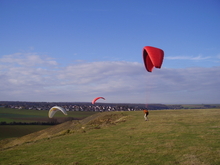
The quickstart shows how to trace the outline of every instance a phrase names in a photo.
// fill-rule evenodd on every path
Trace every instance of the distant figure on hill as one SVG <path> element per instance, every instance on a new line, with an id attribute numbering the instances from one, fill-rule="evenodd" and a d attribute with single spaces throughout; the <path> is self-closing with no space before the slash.
<path id="1" fill-rule="evenodd" d="M 148 121 L 148 118 L 149 112 L 146 108 L 144 111 L 143 109 L 144 115 L 145 122 L 146 121 Z"/>

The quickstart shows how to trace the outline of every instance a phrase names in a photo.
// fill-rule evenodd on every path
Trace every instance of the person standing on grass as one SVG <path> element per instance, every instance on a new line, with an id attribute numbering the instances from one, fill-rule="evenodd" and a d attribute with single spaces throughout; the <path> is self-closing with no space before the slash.
<path id="1" fill-rule="evenodd" d="M 144 112 L 144 117 L 145 121 L 148 121 L 148 117 L 149 113 L 148 109 L 143 110 Z"/>

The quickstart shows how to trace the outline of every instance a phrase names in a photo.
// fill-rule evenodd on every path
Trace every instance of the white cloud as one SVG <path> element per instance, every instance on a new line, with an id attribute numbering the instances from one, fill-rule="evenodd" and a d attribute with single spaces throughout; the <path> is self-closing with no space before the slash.
<path id="1" fill-rule="evenodd" d="M 204 56 L 198 55 L 200 56 L 171 56 L 165 57 L 166 59 L 173 60 L 204 60 L 212 58 L 209 56 Z"/>
<path id="2" fill-rule="evenodd" d="M 56 61 L 52 60 L 48 57 L 43 57 L 36 54 L 13 54 L 0 58 L 0 93 L 1 91 L 0 100 L 15 101 L 83 101 L 91 101 L 94 97 L 103 96 L 106 98 L 106 102 L 161 103 L 219 103 L 220 93 L 219 95 L 218 89 L 220 89 L 220 67 L 204 68 L 169 69 L 168 68 L 154 69 L 152 73 L 146 71 L 143 64 L 131 62 L 96 62 L 72 64 L 61 68 Z"/>
<path id="3" fill-rule="evenodd" d="M 40 56 L 35 53 L 16 53 L 14 54 L 9 55 L 5 55 L 1 58 L 0 59 L 0 63 L 3 63 L 7 65 L 11 64 L 15 65 L 26 66 L 30 66 L 47 65 L 57 65 L 57 62 L 48 57 L 44 58 Z"/>

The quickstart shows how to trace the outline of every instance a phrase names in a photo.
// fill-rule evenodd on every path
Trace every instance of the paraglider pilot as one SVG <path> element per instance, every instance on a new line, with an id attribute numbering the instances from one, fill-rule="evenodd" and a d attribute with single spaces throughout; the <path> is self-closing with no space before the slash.
<path id="1" fill-rule="evenodd" d="M 143 110 L 144 114 L 144 117 L 145 121 L 148 121 L 148 117 L 146 117 L 150 114 L 149 113 L 148 109 L 144 109 L 146 110 Z"/>

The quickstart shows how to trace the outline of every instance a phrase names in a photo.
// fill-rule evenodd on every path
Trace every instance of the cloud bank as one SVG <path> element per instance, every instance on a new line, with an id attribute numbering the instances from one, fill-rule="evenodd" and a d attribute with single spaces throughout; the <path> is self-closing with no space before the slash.
<path id="1" fill-rule="evenodd" d="M 17 54 L 6 55 L 0 58 L 0 93 L 1 91 L 0 100 L 3 101 L 44 101 L 53 102 L 57 101 L 68 102 L 90 102 L 95 97 L 102 96 L 106 98 L 105 102 L 114 103 L 172 103 L 205 103 L 219 103 L 220 93 L 219 91 L 220 87 L 220 67 L 202 68 L 204 67 L 177 69 L 172 69 L 166 68 L 158 69 L 154 69 L 152 73 L 147 72 L 142 63 L 132 62 L 118 61 L 88 62 L 74 63 L 64 66 L 54 59 L 47 56 L 42 56 L 35 53 L 15 53 Z"/>

